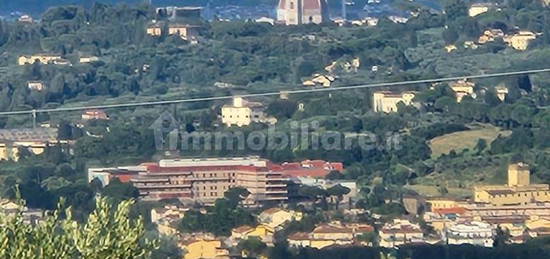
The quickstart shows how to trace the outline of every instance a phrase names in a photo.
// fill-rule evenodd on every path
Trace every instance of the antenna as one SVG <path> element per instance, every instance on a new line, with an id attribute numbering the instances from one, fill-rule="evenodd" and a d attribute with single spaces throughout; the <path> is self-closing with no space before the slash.
<path id="1" fill-rule="evenodd" d="M 347 19 L 347 11 L 346 2 L 347 4 L 346 0 L 341 0 L 342 8 L 342 17 L 345 22 Z"/>

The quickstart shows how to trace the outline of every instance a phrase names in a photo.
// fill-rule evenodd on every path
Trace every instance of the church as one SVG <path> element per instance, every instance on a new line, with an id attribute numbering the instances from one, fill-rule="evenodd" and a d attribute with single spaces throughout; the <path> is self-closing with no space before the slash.
<path id="1" fill-rule="evenodd" d="M 327 5 L 326 0 L 280 0 L 277 10 L 277 18 L 278 22 L 288 25 L 293 25 L 308 24 L 312 23 L 319 24 L 328 21 L 328 9 Z"/>

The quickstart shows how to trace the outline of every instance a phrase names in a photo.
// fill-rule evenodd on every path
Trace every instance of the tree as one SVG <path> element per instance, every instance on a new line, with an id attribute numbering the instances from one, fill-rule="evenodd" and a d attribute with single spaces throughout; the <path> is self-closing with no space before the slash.
<path id="1" fill-rule="evenodd" d="M 261 241 L 258 237 L 250 237 L 247 239 L 242 240 L 238 243 L 238 247 L 246 256 L 247 257 L 256 258 L 266 251 L 267 245 Z"/>
<path id="2" fill-rule="evenodd" d="M 484 139 L 480 138 L 480 140 L 479 138 L 475 147 L 475 149 L 477 152 L 479 154 L 484 151 L 487 147 L 487 141 Z"/>
<path id="3" fill-rule="evenodd" d="M 139 195 L 139 190 L 136 188 L 130 183 L 123 183 L 117 178 L 113 178 L 107 186 L 103 189 L 102 194 L 116 200 L 126 200 L 132 198 L 137 198 Z"/>
<path id="4" fill-rule="evenodd" d="M 344 179 L 344 174 L 343 174 L 340 172 L 335 170 L 331 170 L 325 177 L 326 179 L 331 180 L 335 180 Z"/>
<path id="5" fill-rule="evenodd" d="M 443 40 L 444 40 L 447 45 L 449 45 L 453 44 L 458 40 L 459 36 L 459 35 L 456 29 L 452 27 L 447 27 L 442 33 Z"/>
<path id="6" fill-rule="evenodd" d="M 0 224 L 4 227 L 0 229 L 0 258 L 88 258 L 94 259 L 107 258 L 134 258 L 147 257 L 157 246 L 157 240 L 151 240 L 144 238 L 145 230 L 142 219 L 130 219 L 129 214 L 133 201 L 124 201 L 116 206 L 111 205 L 105 198 L 99 198 L 96 203 L 96 208 L 90 215 L 85 223 L 79 223 L 72 218 L 71 209 L 62 210 L 62 202 L 52 214 L 45 216 L 44 223 L 36 225 L 24 224 L 21 210 L 13 216 L 9 216 L 0 211 Z M 67 216 L 64 220 L 59 216 L 63 213 Z"/>

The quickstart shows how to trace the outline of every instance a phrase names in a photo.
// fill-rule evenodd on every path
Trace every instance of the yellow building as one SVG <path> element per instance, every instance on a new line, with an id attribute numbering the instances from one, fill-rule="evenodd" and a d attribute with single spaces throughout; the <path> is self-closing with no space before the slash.
<path id="1" fill-rule="evenodd" d="M 498 206 L 509 205 L 526 204 L 536 202 L 550 202 L 550 189 L 548 184 L 530 184 L 530 169 L 528 165 L 523 163 L 518 163 L 509 165 L 508 172 L 508 185 L 494 185 L 478 186 L 474 187 L 474 201 L 478 203 L 486 203 Z"/>
<path id="2" fill-rule="evenodd" d="M 259 222 L 268 226 L 274 229 L 276 229 L 283 226 L 284 224 L 294 220 L 298 221 L 302 219 L 303 213 L 290 210 L 286 210 L 279 208 L 272 208 L 267 210 L 266 210 L 261 213 L 258 218 Z"/>
<path id="3" fill-rule="evenodd" d="M 521 31 L 516 34 L 509 36 L 504 37 L 504 41 L 510 46 L 515 49 L 523 51 L 527 49 L 530 42 L 531 41 L 537 38 L 537 36 L 535 33 L 528 31 Z"/>
<path id="4" fill-rule="evenodd" d="M 442 209 L 447 209 L 458 208 L 462 206 L 463 201 L 459 201 L 455 199 L 447 198 L 433 198 L 425 201 L 429 204 L 430 204 L 430 208 L 432 212 L 435 211 Z"/>
<path id="5" fill-rule="evenodd" d="M 235 245 L 241 240 L 247 239 L 251 237 L 255 237 L 259 238 L 263 242 L 268 245 L 273 245 L 273 235 L 275 230 L 269 226 L 262 224 L 255 227 L 245 225 L 236 228 L 232 230 L 231 237 L 232 240 Z"/>
<path id="6" fill-rule="evenodd" d="M 446 44 L 445 49 L 447 52 L 448 53 L 450 53 L 456 50 L 457 50 L 457 49 L 456 45 L 450 44 L 451 45 L 447 45 Z"/>
<path id="7" fill-rule="evenodd" d="M 460 81 L 450 83 L 449 85 L 451 89 L 455 92 L 455 95 L 458 103 L 459 102 L 460 103 L 465 96 L 471 96 L 475 99 L 475 93 L 474 91 L 475 83 L 466 81 L 467 80 L 458 80 Z"/>
<path id="8" fill-rule="evenodd" d="M 483 34 L 479 37 L 478 41 L 480 44 L 484 44 L 488 42 L 491 42 L 498 38 L 503 38 L 504 36 L 504 32 L 500 29 L 487 29 L 489 30 L 485 30 Z"/>
<path id="9" fill-rule="evenodd" d="M 43 64 L 49 64 L 53 63 L 57 60 L 62 60 L 61 56 L 60 55 L 50 54 L 34 54 L 36 55 L 24 56 L 20 56 L 18 59 L 18 65 L 23 65 L 32 64 L 36 62 L 39 62 Z"/>
<path id="10" fill-rule="evenodd" d="M 489 3 L 475 3 L 471 5 L 468 11 L 470 17 L 472 17 L 488 12 L 494 5 L 495 4 Z"/>
<path id="11" fill-rule="evenodd" d="M 375 231 L 372 226 L 365 224 L 352 224 L 344 225 L 339 222 L 331 222 L 333 223 L 323 224 L 318 226 L 310 233 L 299 232 L 289 235 L 288 240 L 290 246 L 297 247 L 311 247 L 319 249 L 334 245 L 350 245 L 356 243 L 356 239 L 359 235 Z"/>
<path id="12" fill-rule="evenodd" d="M 230 258 L 228 249 L 223 247 L 223 243 L 219 240 L 213 239 L 199 239 L 197 240 L 190 240 L 182 242 L 180 246 L 185 252 L 184 259 L 215 259 Z"/>
<path id="13" fill-rule="evenodd" d="M 42 154 L 48 146 L 64 143 L 68 142 L 64 140 L 57 140 L 57 128 L 38 128 L 34 129 L 0 129 L 0 160 L 12 160 L 17 161 L 19 158 L 19 149 L 25 149 L 36 155 Z"/>
<path id="14" fill-rule="evenodd" d="M 495 88 L 497 96 L 501 101 L 505 101 L 506 97 L 508 94 L 508 88 L 505 86 L 499 86 L 495 87 Z"/>
<path id="15" fill-rule="evenodd" d="M 332 84 L 336 79 L 335 77 L 329 75 L 315 74 L 314 74 L 312 79 L 304 81 L 302 84 L 303 86 L 314 87 L 330 87 Z"/>
<path id="16" fill-rule="evenodd" d="M 182 39 L 187 40 L 196 40 L 198 36 L 198 26 L 196 26 L 185 24 L 170 24 L 168 27 L 168 34 L 171 35 L 177 35 L 181 37 Z"/>
<path id="17" fill-rule="evenodd" d="M 259 123 L 265 123 L 272 124 L 276 123 L 276 119 L 272 117 L 265 116 L 264 112 L 264 107 L 261 103 L 253 102 L 249 102 L 240 97 L 233 97 L 233 105 L 224 105 L 221 110 L 222 123 L 230 127 L 233 125 L 240 127 L 249 125 L 254 122 Z"/>
<path id="18" fill-rule="evenodd" d="M 373 97 L 373 110 L 376 112 L 384 112 L 386 113 L 397 112 L 397 107 L 398 103 L 402 103 L 405 105 L 411 105 L 415 96 L 415 92 L 409 92 L 395 93 L 387 91 L 377 91 L 379 92 L 374 92 Z"/>
<path id="19" fill-rule="evenodd" d="M 149 25 L 146 30 L 147 34 L 151 36 L 160 36 L 162 35 L 162 31 L 161 24 L 154 23 L 154 24 Z"/>

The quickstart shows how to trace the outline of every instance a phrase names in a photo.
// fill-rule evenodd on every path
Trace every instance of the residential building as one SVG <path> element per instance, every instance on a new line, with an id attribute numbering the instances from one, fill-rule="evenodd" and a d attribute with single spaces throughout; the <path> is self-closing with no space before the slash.
<path id="1" fill-rule="evenodd" d="M 286 25 L 296 25 L 313 23 L 318 24 L 328 21 L 328 8 L 326 0 L 280 0 L 277 9 L 277 21 Z"/>
<path id="2" fill-rule="evenodd" d="M 496 6 L 492 3 L 475 3 L 471 5 L 468 11 L 469 16 L 472 17 L 485 13 L 494 8 Z"/>
<path id="3" fill-rule="evenodd" d="M 86 121 L 89 120 L 109 120 L 109 118 L 106 113 L 102 110 L 98 109 L 88 109 L 90 110 L 85 110 L 81 117 L 83 118 L 81 119 Z"/>
<path id="4" fill-rule="evenodd" d="M 20 56 L 18 59 L 18 65 L 22 65 L 33 64 L 33 63 L 38 62 L 44 64 L 53 64 L 54 62 L 58 60 L 62 60 L 62 59 L 60 55 L 52 54 L 34 54 L 36 55 L 24 56 Z"/>
<path id="5" fill-rule="evenodd" d="M 343 224 L 339 222 L 332 222 L 327 224 L 322 224 L 316 227 L 311 233 L 299 232 L 289 235 L 288 240 L 290 246 L 295 247 L 310 247 L 320 249 L 330 246 L 339 245 L 351 245 L 358 242 L 357 237 L 363 234 L 372 232 L 375 230 L 372 226 L 365 224 Z"/>
<path id="6" fill-rule="evenodd" d="M 185 253 L 183 257 L 185 259 L 221 259 L 230 258 L 228 249 L 220 239 L 216 239 L 213 237 L 207 237 L 203 238 L 191 238 L 183 241 L 179 243 L 179 246 Z"/>
<path id="7" fill-rule="evenodd" d="M 519 32 L 513 35 L 508 35 L 504 37 L 504 42 L 505 42 L 514 49 L 523 51 L 527 49 L 530 42 L 531 41 L 537 38 L 537 36 L 535 33 L 528 31 L 519 31 Z"/>
<path id="8" fill-rule="evenodd" d="M 453 52 L 453 51 L 457 50 L 457 49 L 456 45 L 452 44 L 448 45 L 446 45 L 445 48 L 446 52 L 449 53 Z"/>
<path id="9" fill-rule="evenodd" d="M 169 24 L 168 27 L 168 35 L 177 35 L 181 37 L 183 39 L 189 41 L 197 41 L 198 34 L 198 30 L 199 26 L 192 25 L 186 24 Z"/>
<path id="10" fill-rule="evenodd" d="M 45 85 L 43 81 L 28 81 L 27 84 L 28 89 L 36 91 L 42 91 L 46 89 Z"/>
<path id="11" fill-rule="evenodd" d="M 264 211 L 258 216 L 258 220 L 260 223 L 276 230 L 281 228 L 287 223 L 293 221 L 301 221 L 303 214 L 300 212 L 278 208 L 271 208 Z"/>
<path id="12" fill-rule="evenodd" d="M 272 169 L 280 171 L 284 175 L 290 177 L 302 177 L 323 178 L 327 175 L 332 171 L 344 172 L 344 168 L 343 163 L 337 162 L 329 162 L 322 160 L 306 160 L 299 162 L 285 162 L 281 164 L 269 164 Z"/>
<path id="13" fill-rule="evenodd" d="M 483 32 L 483 33 L 479 38 L 477 43 L 484 44 L 488 42 L 491 42 L 498 38 L 502 38 L 505 36 L 503 31 L 500 29 L 488 29 Z"/>
<path id="14" fill-rule="evenodd" d="M 499 217 L 526 216 L 532 218 L 546 217 L 550 217 L 550 203 L 531 203 L 527 204 L 507 205 L 497 205 L 482 203 L 472 203 L 464 205 L 465 212 L 464 213 L 464 217 L 476 218 Z"/>
<path id="15" fill-rule="evenodd" d="M 434 212 L 438 212 L 439 210 L 446 209 L 450 209 L 459 208 L 463 207 L 463 204 L 465 204 L 465 201 L 444 197 L 437 197 L 435 198 L 431 198 L 425 201 L 430 205 L 429 210 L 429 211 Z"/>
<path id="16" fill-rule="evenodd" d="M 497 185 L 475 186 L 474 189 L 474 201 L 478 203 L 485 203 L 498 206 L 507 205 L 516 205 L 527 204 L 535 202 L 550 202 L 550 189 L 548 184 L 530 184 L 530 166 L 524 163 L 509 164 L 508 173 L 508 185 Z"/>
<path id="17" fill-rule="evenodd" d="M 465 222 L 453 225 L 448 228 L 445 233 L 446 240 L 448 244 L 456 245 L 465 244 L 469 244 L 488 247 L 492 247 L 493 245 L 494 229 L 490 224 L 482 222 L 473 221 L 471 222 Z"/>
<path id="18" fill-rule="evenodd" d="M 33 23 L 34 21 L 32 17 L 28 15 L 21 15 L 18 19 L 19 22 L 24 23 Z"/>
<path id="19" fill-rule="evenodd" d="M 90 181 L 97 177 L 103 182 L 115 177 L 124 177 L 138 189 L 142 198 L 149 200 L 157 200 L 169 198 L 177 198 L 192 202 L 199 202 L 207 204 L 213 204 L 215 200 L 224 197 L 224 192 L 233 187 L 244 187 L 251 193 L 246 201 L 257 203 L 268 201 L 275 202 L 283 202 L 287 200 L 287 178 L 280 173 L 269 169 L 267 160 L 256 157 L 238 157 L 236 158 L 207 158 L 185 159 L 171 159 L 161 160 L 157 163 L 144 163 L 137 167 L 131 168 L 109 168 L 89 169 L 88 176 Z"/>
<path id="20" fill-rule="evenodd" d="M 450 88 L 455 92 L 455 95 L 458 103 L 460 103 L 465 96 L 470 96 L 474 99 L 476 97 L 474 89 L 475 85 L 475 83 L 467 81 L 468 80 L 460 80 L 458 81 L 449 83 Z"/>
<path id="21" fill-rule="evenodd" d="M 0 160 L 12 160 L 17 161 L 19 158 L 19 149 L 26 149 L 33 154 L 38 155 L 43 153 L 48 146 L 69 143 L 65 140 L 58 140 L 57 128 L 35 128 L 33 129 L 23 128 L 21 129 L 0 129 Z"/>
<path id="22" fill-rule="evenodd" d="M 409 243 L 413 243 L 424 242 L 424 235 L 419 225 L 403 219 L 394 219 L 394 221 L 386 224 L 380 229 L 379 234 L 380 239 L 379 241 L 381 247 L 385 247 L 392 248 Z"/>
<path id="23" fill-rule="evenodd" d="M 156 8 L 156 13 L 158 17 L 162 19 L 175 20 L 182 20 L 180 19 L 187 20 L 189 19 L 193 20 L 197 20 L 201 19 L 201 15 L 203 8 L 201 7 L 185 6 L 181 7 L 171 6 L 163 7 Z"/>
<path id="24" fill-rule="evenodd" d="M 104 186 L 108 185 L 112 179 L 116 178 L 120 180 L 121 182 L 125 183 L 129 183 L 131 179 L 137 177 L 140 172 L 144 172 L 148 169 L 144 166 L 121 166 L 123 167 L 109 168 L 88 168 L 88 181 L 90 182 L 96 179 L 100 181 L 103 187 Z"/>
<path id="25" fill-rule="evenodd" d="M 0 199 L 0 210 L 1 216 L 5 216 L 9 217 L 14 216 L 18 214 L 22 217 L 24 224 L 37 225 L 44 221 L 45 211 L 38 209 L 32 209 L 25 206 L 9 200 L 5 199 Z"/>
<path id="26" fill-rule="evenodd" d="M 99 57 L 95 56 L 83 56 L 79 58 L 79 62 L 82 63 L 90 63 L 99 61 Z"/>
<path id="27" fill-rule="evenodd" d="M 303 81 L 302 85 L 304 86 L 313 87 L 330 87 L 332 84 L 336 79 L 336 77 L 328 75 L 318 74 L 314 74 L 312 79 Z"/>
<path id="28" fill-rule="evenodd" d="M 503 102 L 505 101 L 506 97 L 508 94 L 508 88 L 506 86 L 500 85 L 502 86 L 497 86 L 495 87 L 496 93 L 498 98 Z"/>
<path id="29" fill-rule="evenodd" d="M 231 233 L 231 240 L 233 245 L 236 246 L 239 242 L 239 241 L 247 239 L 252 237 L 256 237 L 260 239 L 264 243 L 269 246 L 273 246 L 273 236 L 275 231 L 272 227 L 262 224 L 253 227 L 246 225 L 241 226 L 233 229 Z"/>
<path id="30" fill-rule="evenodd" d="M 275 118 L 267 116 L 264 112 L 265 108 L 263 104 L 256 102 L 252 102 L 245 100 L 241 97 L 234 97 L 232 105 L 224 105 L 221 110 L 222 123 L 230 127 L 233 125 L 240 127 L 249 125 L 252 123 L 262 123 L 275 124 L 277 120 Z"/>
<path id="31" fill-rule="evenodd" d="M 402 103 L 405 105 L 411 105 L 415 96 L 415 92 L 407 92 L 397 93 L 386 91 L 378 91 L 373 93 L 373 108 L 374 112 L 380 112 L 389 113 L 398 111 L 398 103 Z"/>
<path id="32" fill-rule="evenodd" d="M 151 36 L 157 37 L 162 35 L 162 24 L 160 23 L 154 23 L 150 25 L 149 25 L 146 30 L 146 33 Z"/>

